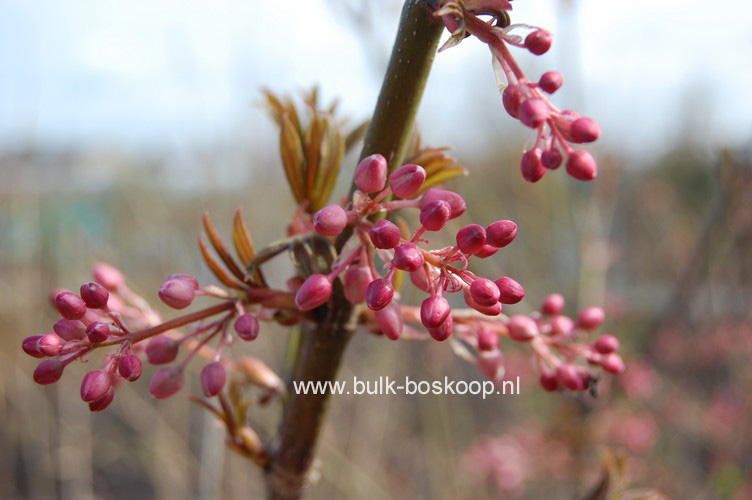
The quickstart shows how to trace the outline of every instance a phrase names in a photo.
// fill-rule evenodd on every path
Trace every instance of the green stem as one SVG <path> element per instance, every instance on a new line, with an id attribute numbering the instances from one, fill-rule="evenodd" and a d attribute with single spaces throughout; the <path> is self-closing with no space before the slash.
<path id="1" fill-rule="evenodd" d="M 310 482 L 316 447 L 330 394 L 296 394 L 291 382 L 323 382 L 334 381 L 347 344 L 356 326 L 356 309 L 345 299 L 341 283 L 336 279 L 330 304 L 314 312 L 320 320 L 304 326 L 303 341 L 289 388 L 289 398 L 285 407 L 275 443 L 270 448 L 266 476 L 269 499 L 294 499 L 301 498 Z M 373 153 L 383 154 L 393 169 L 403 159 L 410 137 L 415 117 L 437 47 L 443 25 L 435 19 L 432 13 L 438 0 L 407 0 L 404 5 L 394 47 L 374 113 L 361 154 L 361 159 Z M 352 234 L 350 230 L 340 235 L 337 241 L 337 251 L 341 249 Z"/>

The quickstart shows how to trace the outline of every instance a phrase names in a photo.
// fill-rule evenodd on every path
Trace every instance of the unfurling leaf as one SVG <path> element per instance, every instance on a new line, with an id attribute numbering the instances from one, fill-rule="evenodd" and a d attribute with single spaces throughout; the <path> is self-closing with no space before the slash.
<path id="1" fill-rule="evenodd" d="M 448 148 L 439 148 L 422 146 L 419 134 L 416 133 L 408 150 L 408 154 L 405 163 L 412 163 L 422 166 L 426 172 L 426 179 L 421 188 L 418 194 L 424 192 L 428 189 L 457 176 L 467 175 L 467 170 L 462 166 L 457 163 L 455 159 L 446 153 Z"/>

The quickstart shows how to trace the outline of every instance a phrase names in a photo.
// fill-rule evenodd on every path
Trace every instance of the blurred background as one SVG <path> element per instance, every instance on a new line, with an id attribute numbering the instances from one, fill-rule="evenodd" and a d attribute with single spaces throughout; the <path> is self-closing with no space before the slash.
<path id="1" fill-rule="evenodd" d="M 418 118 L 425 143 L 447 147 L 471 175 L 449 182 L 468 201 L 468 211 L 456 224 L 511 218 L 521 227 L 515 243 L 476 267 L 481 274 L 508 274 L 526 285 L 527 298 L 507 312 L 535 310 L 550 291 L 563 292 L 570 314 L 587 305 L 602 305 L 607 311 L 606 329 L 621 338 L 628 369 L 621 377 L 601 380 L 598 397 L 542 393 L 524 351 L 503 344 L 509 376 L 521 375 L 522 395 L 484 400 L 474 396 L 335 397 L 320 452 L 322 476 L 312 498 L 578 498 L 597 482 L 607 453 L 627 457 L 624 481 L 634 488 L 653 488 L 671 498 L 752 499 L 752 325 L 750 316 L 752 261 L 752 92 L 752 9 L 745 2 L 547 0 L 515 0 L 512 21 L 544 26 L 554 32 L 553 50 L 539 58 L 516 50 L 515 56 L 531 79 L 552 68 L 564 73 L 565 84 L 552 101 L 597 119 L 604 132 L 592 149 L 601 166 L 598 181 L 584 185 L 557 171 L 533 186 L 520 179 L 519 152 L 534 139 L 503 111 L 486 47 L 472 39 L 437 56 Z M 84 367 L 73 365 L 59 383 L 41 388 L 30 379 L 36 362 L 18 348 L 24 336 L 49 331 L 56 317 L 47 297 L 55 287 L 78 288 L 98 260 L 112 263 L 125 271 L 131 287 L 155 302 L 158 285 L 171 272 L 194 272 L 203 283 L 212 280 L 195 245 L 205 209 L 227 237 L 234 208 L 243 206 L 257 245 L 282 237 L 295 206 L 281 172 L 275 125 L 263 110 L 261 88 L 294 95 L 317 84 L 326 103 L 338 99 L 340 113 L 353 126 L 368 118 L 377 97 L 402 3 L 325 0 L 306 2 L 211 1 L 77 0 L 72 2 L 0 0 L 0 421 L 0 498 L 257 498 L 263 494 L 263 479 L 252 465 L 225 450 L 223 428 L 184 396 L 198 393 L 195 375 L 180 396 L 156 404 L 146 392 L 151 367 L 140 381 L 121 388 L 108 411 L 91 415 L 77 394 Z M 481 380 L 477 369 L 456 357 L 446 345 L 396 342 L 362 333 L 350 345 L 340 377 Z M 261 339 L 245 349 L 281 369 L 285 334 L 266 326 Z M 273 435 L 279 405 L 254 411 L 254 425 L 265 439 Z M 356 158 L 347 156 L 336 196 L 345 192 Z M 289 264 L 275 262 L 268 274 L 283 273 Z"/>

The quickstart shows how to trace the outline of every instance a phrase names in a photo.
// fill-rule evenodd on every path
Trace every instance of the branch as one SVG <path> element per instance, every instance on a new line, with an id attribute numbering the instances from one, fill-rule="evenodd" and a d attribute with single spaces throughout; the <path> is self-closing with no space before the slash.
<path id="1" fill-rule="evenodd" d="M 395 43 L 374 114 L 367 133 L 361 158 L 377 152 L 385 157 L 393 169 L 404 156 L 420 101 L 437 47 L 443 25 L 431 15 L 437 0 L 406 0 L 403 10 Z M 268 496 L 275 499 L 296 499 L 302 497 L 311 481 L 311 472 L 316 446 L 323 422 L 329 394 L 297 394 L 291 386 L 275 444 L 269 451 L 270 460 L 266 469 Z M 294 371 L 293 382 L 325 382 L 334 380 L 347 344 L 357 324 L 356 309 L 345 299 L 341 283 L 335 280 L 332 301 L 315 313 L 321 318 L 316 324 L 307 324 L 303 333 L 303 343 Z M 349 228 L 337 239 L 337 251 L 341 250 L 353 232 Z"/>

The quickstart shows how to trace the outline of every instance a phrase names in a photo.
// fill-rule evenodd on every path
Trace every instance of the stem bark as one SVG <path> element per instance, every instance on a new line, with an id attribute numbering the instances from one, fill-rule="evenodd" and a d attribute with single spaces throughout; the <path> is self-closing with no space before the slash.
<path id="1" fill-rule="evenodd" d="M 297 499 L 302 497 L 313 480 L 315 451 L 324 420 L 329 394 L 296 394 L 291 382 L 323 382 L 334 381 L 347 344 L 357 325 L 357 309 L 345 299 L 340 280 L 335 280 L 332 297 L 329 304 L 315 311 L 318 321 L 304 325 L 302 344 L 288 389 L 289 397 L 285 407 L 275 443 L 269 449 L 269 461 L 265 471 L 268 495 L 272 499 Z M 392 169 L 398 166 L 405 154 L 419 104 L 437 47 L 443 25 L 432 14 L 439 0 L 407 0 L 404 5 L 396 39 L 382 87 L 360 158 L 376 153 L 383 154 Z M 337 239 L 337 251 L 341 250 L 353 232 L 350 228 Z"/>

